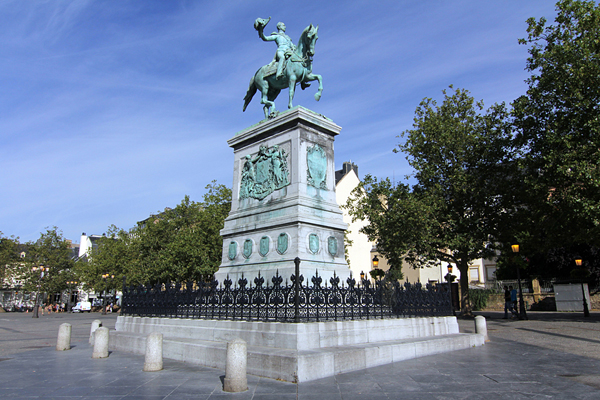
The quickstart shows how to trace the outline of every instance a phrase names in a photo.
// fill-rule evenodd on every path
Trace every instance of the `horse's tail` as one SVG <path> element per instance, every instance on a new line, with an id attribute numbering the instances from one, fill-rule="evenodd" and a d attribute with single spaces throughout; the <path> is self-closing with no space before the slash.
<path id="1" fill-rule="evenodd" d="M 253 76 L 250 81 L 249 87 L 244 99 L 243 113 L 245 111 L 248 105 L 251 101 L 257 90 L 257 88 L 254 82 L 254 76 Z"/>

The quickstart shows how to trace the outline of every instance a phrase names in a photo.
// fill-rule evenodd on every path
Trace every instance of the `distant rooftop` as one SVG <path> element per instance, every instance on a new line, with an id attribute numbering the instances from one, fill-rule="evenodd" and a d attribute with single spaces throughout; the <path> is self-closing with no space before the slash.
<path id="1" fill-rule="evenodd" d="M 337 185 L 340 180 L 351 171 L 353 170 L 356 174 L 358 177 L 358 166 L 350 161 L 346 162 L 344 162 L 341 170 L 339 170 L 335 171 L 335 184 Z"/>

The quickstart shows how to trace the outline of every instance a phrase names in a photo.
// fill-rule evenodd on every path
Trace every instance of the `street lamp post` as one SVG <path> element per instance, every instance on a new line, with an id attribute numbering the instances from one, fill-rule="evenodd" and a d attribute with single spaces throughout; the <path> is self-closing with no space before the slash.
<path id="1" fill-rule="evenodd" d="M 108 288 L 108 284 L 107 281 L 110 276 L 111 280 L 114 279 L 114 275 L 111 275 L 107 273 L 102 275 L 102 278 L 104 282 L 103 302 L 101 303 L 103 304 L 102 309 L 102 315 L 106 315 L 106 292 Z"/>
<path id="2" fill-rule="evenodd" d="M 106 281 L 109 275 L 110 274 L 104 274 L 102 275 L 103 283 L 103 291 L 102 310 L 102 315 L 106 315 Z"/>
<path id="3" fill-rule="evenodd" d="M 39 309 L 38 305 L 39 299 L 39 293 L 41 286 L 41 281 L 44 275 L 44 271 L 47 271 L 48 269 L 47 267 L 41 266 L 40 267 L 34 266 L 32 270 L 34 274 L 37 274 L 37 271 L 40 271 L 40 274 L 38 278 L 37 288 L 32 318 L 39 318 Z"/>
<path id="4" fill-rule="evenodd" d="M 452 284 L 456 278 L 456 276 L 452 275 L 453 269 L 452 265 L 448 264 L 447 271 L 448 269 L 448 273 L 444 276 L 444 278 L 449 284 Z"/>
<path id="5" fill-rule="evenodd" d="M 581 285 L 583 301 L 583 307 L 584 317 L 590 317 L 590 314 L 585 294 L 584 286 L 582 280 Z M 582 267 L 582 260 L 580 256 L 576 257 L 575 262 L 578 267 Z"/>
<path id="6" fill-rule="evenodd" d="M 377 279 L 377 281 L 380 281 L 384 275 L 383 271 L 378 268 L 379 262 L 377 255 L 375 255 L 372 260 L 372 269 L 370 273 L 371 277 Z"/>
<path id="7" fill-rule="evenodd" d="M 521 283 L 520 276 L 520 268 L 517 262 L 517 276 L 519 291 L 519 319 L 524 320 L 528 320 L 528 319 L 523 298 Z M 515 241 L 513 241 L 511 245 L 512 252 L 518 254 L 519 252 L 519 244 Z"/>
<path id="8" fill-rule="evenodd" d="M 76 285 L 79 283 L 76 281 L 68 281 L 67 283 L 69 290 L 68 300 L 67 303 L 67 307 L 66 311 L 70 313 L 71 307 L 72 289 L 72 285 Z"/>

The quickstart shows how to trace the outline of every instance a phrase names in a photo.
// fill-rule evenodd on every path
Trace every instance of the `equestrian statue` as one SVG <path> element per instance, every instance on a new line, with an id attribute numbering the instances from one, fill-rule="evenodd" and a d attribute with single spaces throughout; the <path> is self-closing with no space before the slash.
<path id="1" fill-rule="evenodd" d="M 264 36 L 264 28 L 272 17 L 265 19 L 258 18 L 254 24 L 260 38 L 264 41 L 274 41 L 277 45 L 277 50 L 274 59 L 268 64 L 260 68 L 250 80 L 249 88 L 244 99 L 244 112 L 258 89 L 261 93 L 261 103 L 264 107 L 265 118 L 274 118 L 277 114 L 274 101 L 282 89 L 287 87 L 289 91 L 289 97 L 288 108 L 292 108 L 292 101 L 294 97 L 295 87 L 298 82 L 303 90 L 311 85 L 307 82 L 318 80 L 319 87 L 314 99 L 319 101 L 323 90 L 321 75 L 312 74 L 312 59 L 317 38 L 318 26 L 309 25 L 302 33 L 296 47 L 290 37 L 285 33 L 286 27 L 281 21 L 277 25 L 278 31 L 273 33 L 269 36 Z"/>

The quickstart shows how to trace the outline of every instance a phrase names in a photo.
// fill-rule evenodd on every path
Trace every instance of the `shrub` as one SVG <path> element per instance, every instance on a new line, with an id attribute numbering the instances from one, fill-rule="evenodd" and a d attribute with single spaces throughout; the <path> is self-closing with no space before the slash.
<path id="1" fill-rule="evenodd" d="M 469 289 L 469 294 L 473 310 L 476 311 L 480 311 L 486 308 L 488 303 L 489 297 L 493 292 L 493 290 L 485 289 Z"/>

